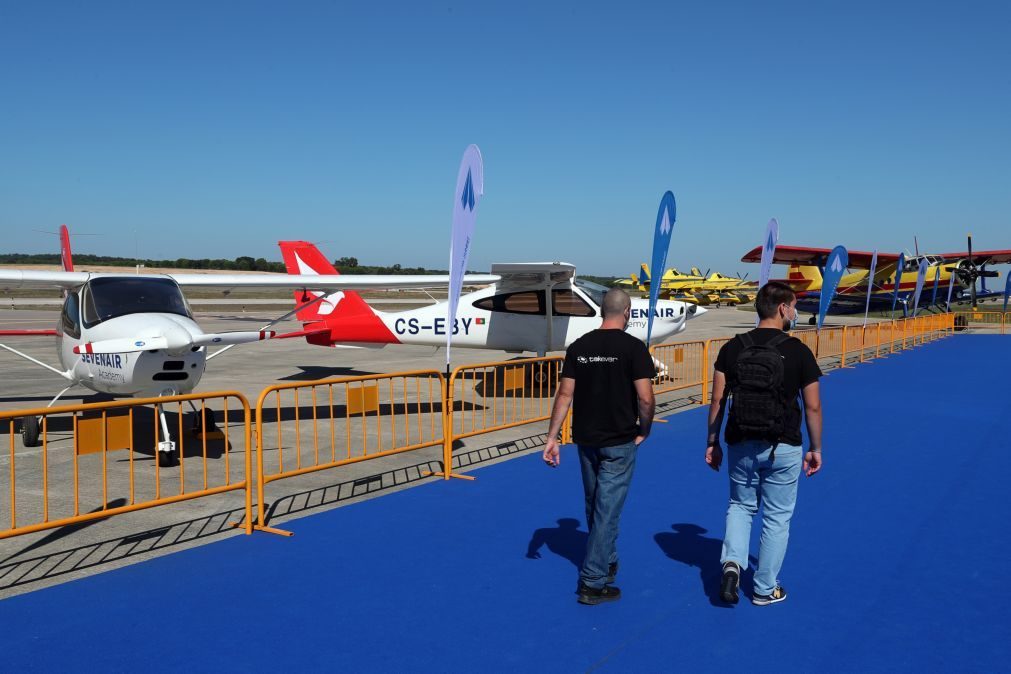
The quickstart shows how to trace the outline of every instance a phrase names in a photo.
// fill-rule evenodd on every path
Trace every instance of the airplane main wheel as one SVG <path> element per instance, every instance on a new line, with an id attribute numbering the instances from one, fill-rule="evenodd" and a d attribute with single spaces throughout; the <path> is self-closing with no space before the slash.
<path id="1" fill-rule="evenodd" d="M 22 439 L 24 447 L 36 447 L 40 445 L 40 429 L 39 418 L 34 416 L 22 417 L 21 429 Z"/>
<path id="2" fill-rule="evenodd" d="M 157 459 L 159 467 L 172 467 L 178 464 L 175 451 L 157 451 Z"/>
<path id="3" fill-rule="evenodd" d="M 964 331 L 968 329 L 968 318 L 963 315 L 956 315 L 954 321 L 954 330 L 959 332 Z"/>
<path id="4" fill-rule="evenodd" d="M 812 326 L 816 325 L 817 321 L 816 316 L 812 315 L 809 319 L 808 323 Z"/>
<path id="5" fill-rule="evenodd" d="M 214 412 L 208 409 L 204 409 L 202 416 L 200 412 L 196 413 L 192 431 L 194 435 L 198 435 L 202 433 L 212 433 L 218 430 L 214 417 Z"/>

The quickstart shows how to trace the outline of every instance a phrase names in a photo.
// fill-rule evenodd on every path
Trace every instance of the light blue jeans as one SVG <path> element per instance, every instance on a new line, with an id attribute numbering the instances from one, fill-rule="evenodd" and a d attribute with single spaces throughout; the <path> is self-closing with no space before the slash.
<path id="1" fill-rule="evenodd" d="M 772 446 L 769 442 L 749 440 L 735 445 L 729 445 L 727 458 L 730 481 L 730 500 L 726 522 L 726 532 L 723 544 L 721 563 L 734 562 L 744 569 L 748 566 L 749 548 L 752 520 L 761 505 L 763 510 L 761 539 L 758 565 L 754 577 L 754 592 L 763 595 L 771 594 L 778 584 L 778 575 L 784 561 L 789 535 L 789 527 L 794 510 L 803 457 L 803 447 L 780 444 L 775 449 L 773 462 L 769 460 Z"/>
<path id="2" fill-rule="evenodd" d="M 587 526 L 589 531 L 586 554 L 580 573 L 580 580 L 589 587 L 598 588 L 604 587 L 609 565 L 617 562 L 616 541 L 618 534 L 618 524 L 634 469 L 637 448 L 634 441 L 626 444 L 603 448 L 598 448 L 582 445 L 578 446 L 584 490 Z"/>

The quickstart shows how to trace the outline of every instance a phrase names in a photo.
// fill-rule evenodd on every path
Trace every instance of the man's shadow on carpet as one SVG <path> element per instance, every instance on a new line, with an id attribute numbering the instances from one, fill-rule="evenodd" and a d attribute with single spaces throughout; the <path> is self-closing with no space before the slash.
<path id="1" fill-rule="evenodd" d="M 585 556 L 588 533 L 579 529 L 580 521 L 573 518 L 557 519 L 558 527 L 542 528 L 535 530 L 528 545 L 526 557 L 530 559 L 537 559 L 541 557 L 540 550 L 546 546 L 549 551 L 554 554 L 569 560 L 577 569 L 581 567 Z"/>
<path id="2" fill-rule="evenodd" d="M 720 597 L 720 586 L 722 571 L 720 560 L 722 549 L 722 540 L 703 536 L 708 530 L 697 525 L 685 523 L 672 524 L 675 533 L 665 532 L 656 534 L 654 538 L 657 544 L 667 557 L 684 564 L 698 568 L 703 590 L 713 606 L 729 607 Z M 750 595 L 753 585 L 753 569 L 758 559 L 749 556 L 750 561 L 749 568 L 741 574 L 740 592 L 744 596 Z"/>

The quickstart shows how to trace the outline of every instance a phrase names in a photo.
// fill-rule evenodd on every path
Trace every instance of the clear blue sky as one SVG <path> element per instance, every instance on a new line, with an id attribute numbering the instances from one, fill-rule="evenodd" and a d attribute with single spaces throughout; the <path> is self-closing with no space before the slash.
<path id="1" fill-rule="evenodd" d="M 484 270 L 494 261 L 568 260 L 585 273 L 625 275 L 648 257 L 659 198 L 669 188 L 678 196 L 678 218 L 669 263 L 757 273 L 757 266 L 739 263 L 740 255 L 760 242 L 768 218 L 779 218 L 782 243 L 888 250 L 911 249 L 916 234 L 922 250 L 961 250 L 968 230 L 977 248 L 1011 248 L 1011 10 L 1007 3 L 757 2 L 560 3 L 552 2 L 465 3 L 101 2 L 0 3 L 0 251 L 55 251 L 55 238 L 33 232 L 67 223 L 73 231 L 104 234 L 76 240 L 77 251 L 153 258 L 262 256 L 279 261 L 278 238 L 317 240 L 330 258 L 354 254 L 364 263 L 446 267 L 452 200 L 458 163 L 466 144 L 477 143 L 484 153 L 486 182 L 470 267 Z"/>

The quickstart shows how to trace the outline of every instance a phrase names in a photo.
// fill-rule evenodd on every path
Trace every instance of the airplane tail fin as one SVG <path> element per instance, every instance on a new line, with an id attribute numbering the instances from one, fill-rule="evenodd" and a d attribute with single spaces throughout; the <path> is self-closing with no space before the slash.
<path id="1" fill-rule="evenodd" d="M 702 274 L 699 268 L 694 266 L 690 268 L 691 275 L 700 277 L 703 275 Z"/>
<path id="2" fill-rule="evenodd" d="M 648 265 L 645 263 L 640 264 L 640 273 L 639 278 L 640 284 L 644 284 L 650 281 L 650 273 Z"/>
<path id="3" fill-rule="evenodd" d="M 64 223 L 60 228 L 61 261 L 63 271 L 74 271 L 73 265 L 69 231 Z"/>
<path id="4" fill-rule="evenodd" d="M 795 290 L 802 290 L 809 289 L 813 286 L 821 286 L 823 280 L 821 273 L 817 267 L 812 266 L 792 264 L 789 269 L 789 273 L 787 281 Z"/>
<path id="5" fill-rule="evenodd" d="M 374 316 L 375 312 L 356 291 L 338 291 L 297 312 L 296 317 L 304 323 L 319 322 L 326 324 L 349 317 L 365 315 Z M 337 275 L 338 273 L 332 265 L 323 255 L 313 243 L 302 241 L 280 241 L 279 244 L 288 274 L 315 275 Z M 324 294 L 318 291 L 307 291 L 295 290 L 294 299 L 299 306 L 311 302 Z"/>

